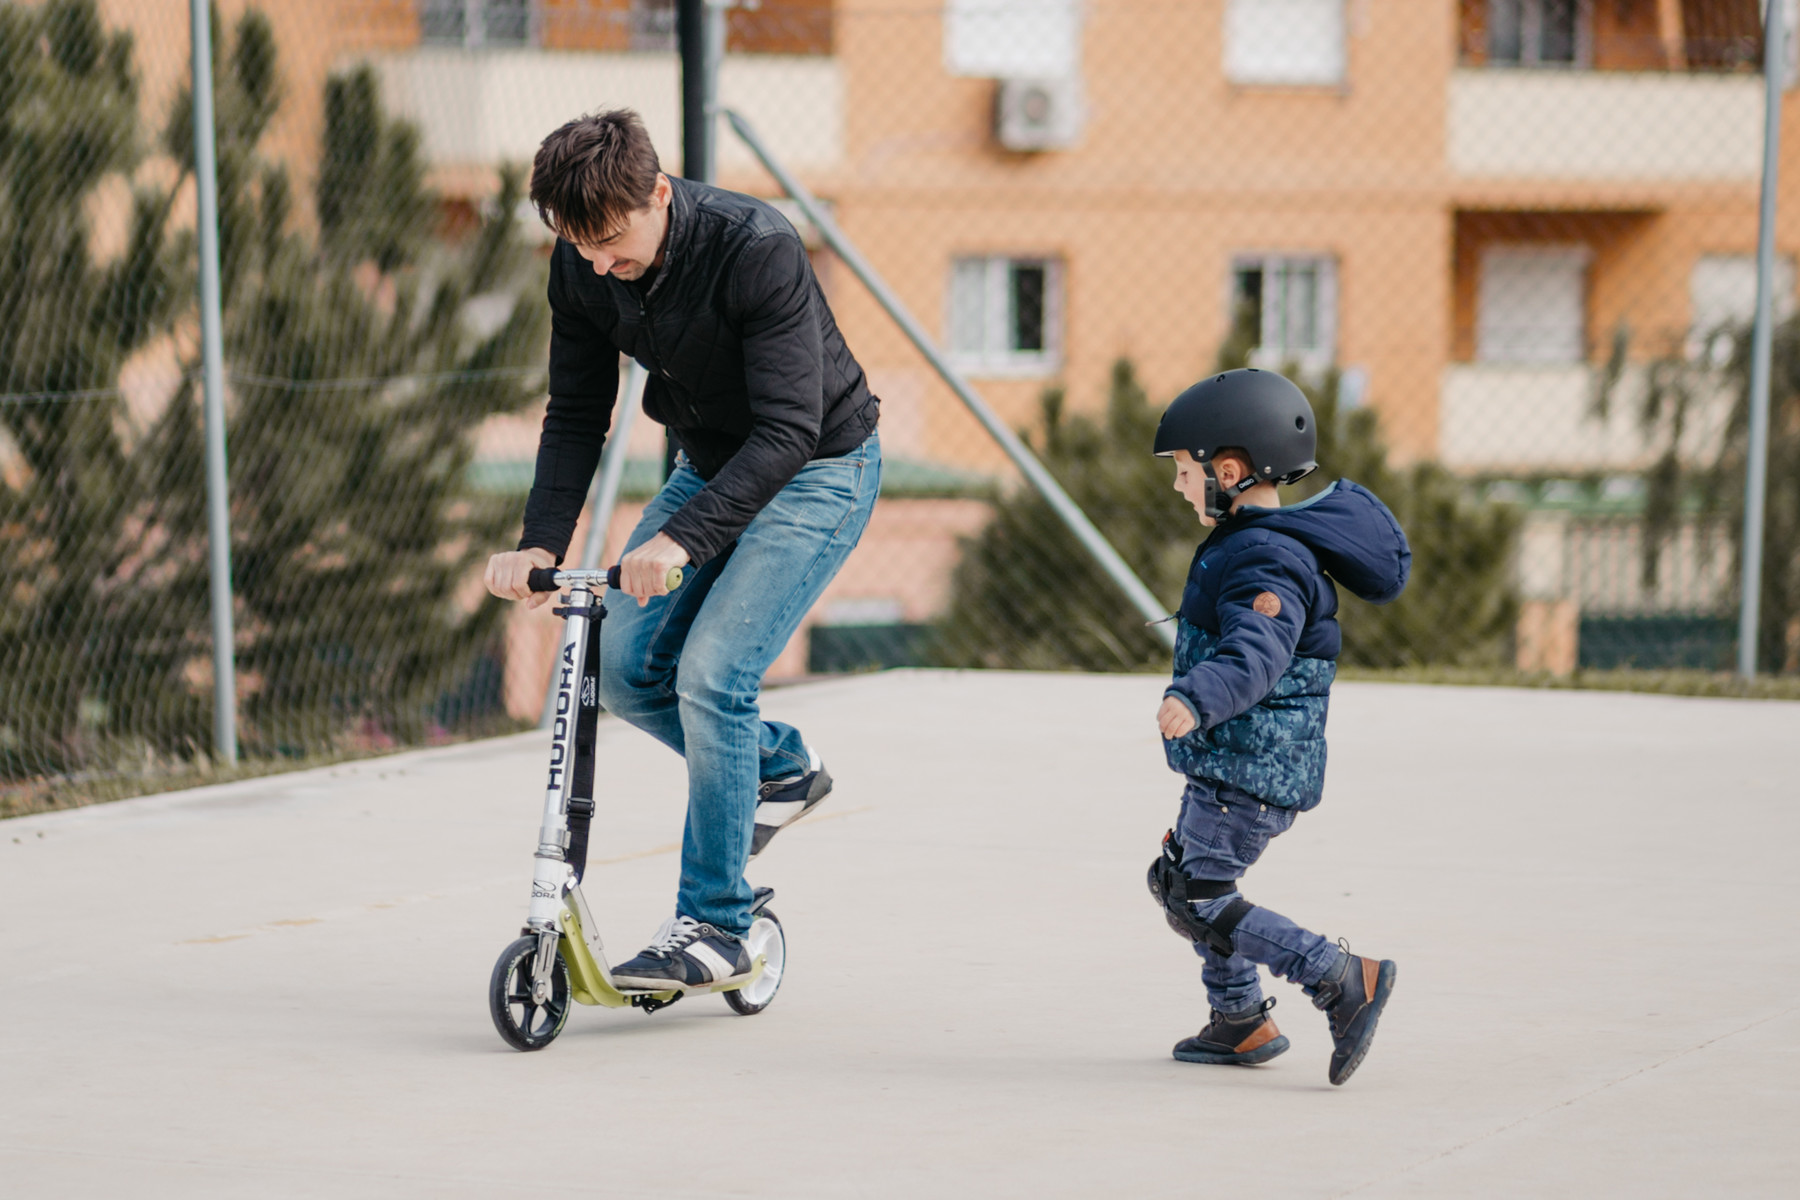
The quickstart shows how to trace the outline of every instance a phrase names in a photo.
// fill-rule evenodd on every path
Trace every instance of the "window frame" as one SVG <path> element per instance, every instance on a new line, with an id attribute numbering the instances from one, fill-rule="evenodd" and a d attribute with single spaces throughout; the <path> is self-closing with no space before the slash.
<path id="1" fill-rule="evenodd" d="M 971 375 L 990 378 L 1044 378 L 1060 372 L 1064 358 L 1067 266 L 1062 256 L 1053 253 L 1003 253 L 960 253 L 952 255 L 946 278 L 944 345 L 951 363 Z M 1013 268 L 1022 265 L 1043 267 L 1045 274 L 1042 308 L 1042 350 L 1021 350 L 1011 347 L 1018 327 L 1012 304 Z M 959 276 L 964 263 L 982 264 L 982 298 L 979 348 L 965 346 Z M 997 334 L 1005 336 L 1006 344 L 1001 344 Z"/>
<path id="2" fill-rule="evenodd" d="M 1480 247 L 1475 285 L 1474 342 L 1474 362 L 1487 365 L 1521 367 L 1568 367 L 1589 362 L 1592 353 L 1591 326 L 1592 315 L 1593 271 L 1596 258 L 1594 245 L 1583 241 L 1494 241 Z M 1576 333 L 1576 349 L 1573 357 L 1489 356 L 1490 336 L 1506 339 L 1502 329 L 1490 335 L 1488 296 L 1490 271 L 1493 260 L 1507 257 L 1517 260 L 1565 258 L 1579 263 L 1580 274 L 1579 323 Z"/>
<path id="3" fill-rule="evenodd" d="M 415 0 L 414 8 L 419 24 L 419 46 L 471 50 L 496 49 L 534 49 L 541 46 L 542 36 L 540 5 L 536 0 L 525 0 L 526 27 L 523 39 L 516 41 L 488 41 L 486 15 L 491 0 L 442 0 L 435 4 L 428 0 Z M 427 37 L 425 27 L 425 10 L 429 7 L 448 9 L 460 7 L 462 11 L 463 31 L 460 40 Z"/>
<path id="4" fill-rule="evenodd" d="M 1496 26 L 1495 9 L 1510 0 L 1486 0 L 1486 43 L 1484 50 L 1487 66 L 1503 69 L 1546 70 L 1591 70 L 1593 65 L 1594 27 L 1593 0 L 1572 0 L 1575 10 L 1572 54 L 1571 60 L 1545 60 L 1538 56 L 1541 52 L 1544 8 L 1548 0 L 1514 0 L 1520 7 L 1519 33 L 1520 58 L 1504 59 L 1494 56 L 1494 40 Z M 1528 31 L 1537 35 L 1535 40 L 1528 36 Z"/>
<path id="5" fill-rule="evenodd" d="M 1342 90 L 1350 85 L 1350 17 L 1347 0 L 1314 0 L 1321 11 L 1329 10 L 1335 13 L 1337 41 L 1336 74 L 1330 77 L 1275 74 L 1267 68 L 1247 71 L 1240 55 L 1249 53 L 1239 48 L 1236 31 L 1240 23 L 1248 19 L 1243 15 L 1250 6 L 1261 4 L 1265 0 L 1226 0 L 1220 16 L 1221 71 L 1229 86 L 1244 88 L 1314 88 Z"/>
<path id="6" fill-rule="evenodd" d="M 1755 317 L 1755 278 L 1757 270 L 1757 257 L 1754 252 L 1701 252 L 1691 263 L 1688 276 L 1689 326 L 1684 348 L 1689 360 L 1716 367 L 1725 366 L 1734 348 L 1732 333 L 1751 327 Z M 1785 320 L 1796 310 L 1796 257 L 1791 254 L 1776 254 L 1774 263 L 1771 315 L 1776 325 Z M 1707 303 L 1730 289 L 1718 287 L 1719 279 L 1708 280 L 1712 287 L 1703 287 L 1702 275 L 1709 268 L 1742 267 L 1749 292 L 1744 305 Z M 1740 309 L 1740 315 L 1714 316 L 1701 312 L 1703 307 Z"/>
<path id="7" fill-rule="evenodd" d="M 1081 0 L 943 0 L 941 58 L 947 75 L 972 78 L 1080 78 L 1087 5 Z"/>
<path id="8" fill-rule="evenodd" d="M 1258 344 L 1250 353 L 1250 365 L 1278 371 L 1293 363 L 1309 374 L 1320 374 L 1336 363 L 1340 304 L 1339 257 L 1327 251 L 1245 251 L 1232 254 L 1227 280 L 1227 329 L 1235 322 L 1240 293 L 1239 278 L 1245 272 L 1254 268 L 1262 273 L 1258 337 Z M 1269 280 L 1273 269 L 1286 277 L 1293 267 L 1308 265 L 1317 270 L 1313 312 L 1316 346 L 1296 350 L 1288 347 L 1270 348 L 1271 309 L 1267 301 Z"/>

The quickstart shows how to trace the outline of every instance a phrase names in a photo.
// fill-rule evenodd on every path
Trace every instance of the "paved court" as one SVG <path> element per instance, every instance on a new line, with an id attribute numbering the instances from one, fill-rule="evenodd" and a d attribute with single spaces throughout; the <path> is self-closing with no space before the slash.
<path id="1" fill-rule="evenodd" d="M 1158 757 L 1155 678 L 899 672 L 780 690 L 766 708 L 806 729 L 840 781 L 826 808 L 783 834 L 751 876 L 775 887 L 790 941 L 790 973 L 774 1006 L 748 1019 L 705 997 L 655 1015 L 578 1008 L 559 1042 L 535 1055 L 504 1049 L 484 1009 L 488 969 L 523 919 L 540 801 L 542 739 L 538 734 L 0 824 L 0 1192 L 9 1197 L 502 1197 L 531 1195 L 845 1197 L 1592 1197 L 1793 1196 L 1800 1122 L 1800 705 L 1623 695 L 1344 684 L 1334 700 L 1327 800 L 1273 846 L 1245 893 L 1399 967 L 1399 985 L 1370 1058 L 1346 1088 L 1327 1085 L 1325 1023 L 1295 988 L 1272 984 L 1292 1052 L 1259 1070 L 1174 1063 L 1168 1047 L 1206 1021 L 1197 960 L 1167 930 L 1141 882 L 1179 790 Z M 671 907 L 683 787 L 679 761 L 622 724 L 602 722 L 603 792 L 589 890 L 616 958 L 639 947 Z"/>

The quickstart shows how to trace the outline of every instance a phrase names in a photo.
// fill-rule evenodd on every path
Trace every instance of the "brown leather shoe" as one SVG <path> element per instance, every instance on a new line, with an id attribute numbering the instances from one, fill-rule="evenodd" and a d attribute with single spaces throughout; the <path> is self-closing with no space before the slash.
<path id="1" fill-rule="evenodd" d="M 1256 1007 L 1237 1014 L 1226 1014 L 1213 1009 L 1209 1024 L 1196 1035 L 1178 1042 L 1172 1052 L 1176 1059 L 1187 1062 L 1234 1065 L 1256 1065 L 1267 1061 L 1286 1051 L 1291 1044 L 1267 1014 L 1275 1005 L 1275 998 L 1269 998 Z"/>

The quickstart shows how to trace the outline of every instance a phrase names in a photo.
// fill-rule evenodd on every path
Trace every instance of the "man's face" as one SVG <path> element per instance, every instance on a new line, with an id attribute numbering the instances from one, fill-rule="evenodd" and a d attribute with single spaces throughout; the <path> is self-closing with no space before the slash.
<path id="1" fill-rule="evenodd" d="M 640 279 L 650 267 L 661 265 L 664 238 L 667 228 L 671 188 L 666 176 L 659 175 L 648 205 L 629 214 L 623 224 L 595 243 L 573 242 L 578 253 L 592 265 L 596 274 L 613 276 L 626 281 Z"/>

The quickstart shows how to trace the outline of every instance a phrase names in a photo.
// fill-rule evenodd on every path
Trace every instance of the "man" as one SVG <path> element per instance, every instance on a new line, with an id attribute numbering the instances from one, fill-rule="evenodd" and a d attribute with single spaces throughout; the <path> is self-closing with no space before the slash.
<path id="1" fill-rule="evenodd" d="M 743 876 L 745 864 L 781 828 L 815 806 L 831 788 L 830 776 L 794 727 L 761 720 L 757 697 L 763 675 L 861 537 L 879 488 L 878 404 L 835 324 L 797 232 L 774 208 L 753 198 L 665 175 L 638 115 L 622 109 L 572 120 L 545 139 L 534 161 L 530 198 L 556 236 L 548 294 L 553 316 L 548 407 L 518 550 L 492 556 L 485 579 L 491 593 L 537 606 L 549 597 L 525 586 L 530 569 L 561 564 L 602 449 L 617 394 L 619 353 L 629 354 L 650 371 L 643 411 L 666 426 L 679 450 L 674 469 L 627 542 L 620 587 L 636 604 L 615 603 L 601 639 L 600 695 L 606 708 L 686 756 L 690 791 L 676 912 L 643 953 L 613 970 L 619 986 L 661 990 L 709 987 L 749 975 L 753 964 L 743 945 L 753 893 Z M 688 569 L 685 581 L 671 593 L 664 579 L 675 566 Z"/>

